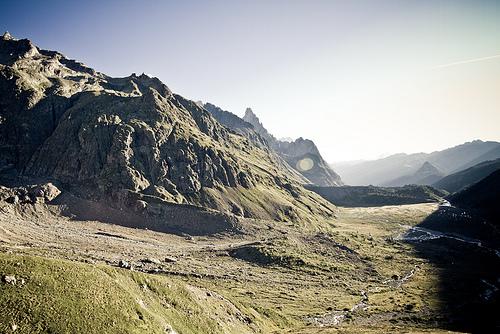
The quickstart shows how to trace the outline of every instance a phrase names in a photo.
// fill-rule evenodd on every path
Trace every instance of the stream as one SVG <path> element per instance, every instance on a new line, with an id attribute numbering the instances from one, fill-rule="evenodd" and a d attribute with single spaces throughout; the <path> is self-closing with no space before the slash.
<path id="1" fill-rule="evenodd" d="M 492 252 L 498 257 L 500 257 L 500 250 L 498 250 L 484 246 L 480 240 L 475 239 L 455 234 L 451 234 L 437 231 L 429 229 L 416 226 L 412 226 L 400 224 L 400 226 L 407 230 L 394 239 L 398 240 L 414 242 L 420 242 L 424 241 L 437 239 L 442 238 L 452 239 L 457 241 L 474 245 L 487 251 Z"/>

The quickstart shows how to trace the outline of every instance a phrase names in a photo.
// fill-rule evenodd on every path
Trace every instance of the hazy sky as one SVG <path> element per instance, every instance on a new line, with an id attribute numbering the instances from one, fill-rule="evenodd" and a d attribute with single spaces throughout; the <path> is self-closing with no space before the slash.
<path id="1" fill-rule="evenodd" d="M 188 98 L 211 102 L 241 116 L 247 106 L 251 107 L 270 131 L 279 137 L 306 137 L 314 140 L 328 161 L 374 158 L 386 153 L 428 151 L 440 149 L 474 139 L 500 140 L 500 1 L 439 1 L 435 0 L 397 1 L 156 1 L 11 1 L 1 0 L 0 29 L 9 31 L 17 38 L 29 38 L 42 48 L 58 50 L 70 58 L 75 58 L 100 71 L 113 76 L 126 76 L 134 72 L 157 76 L 174 91 Z"/>

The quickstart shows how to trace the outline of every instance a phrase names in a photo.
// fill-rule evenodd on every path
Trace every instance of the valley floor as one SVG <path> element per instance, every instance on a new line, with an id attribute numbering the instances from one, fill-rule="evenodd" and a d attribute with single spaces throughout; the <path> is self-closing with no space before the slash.
<path id="1" fill-rule="evenodd" d="M 498 290 L 497 273 L 486 269 L 500 265 L 499 258 L 488 248 L 480 248 L 449 238 L 413 241 L 404 239 L 410 228 L 419 224 L 438 210 L 436 203 L 372 208 L 341 208 L 337 218 L 317 226 L 300 226 L 275 222 L 246 220 L 242 233 L 205 236 L 174 235 L 124 227 L 95 221 L 80 221 L 61 216 L 58 207 L 43 204 L 21 205 L 2 204 L 0 219 L 0 274 L 3 278 L 0 288 L 0 332 L 32 333 L 39 332 L 92 332 L 98 328 L 108 328 L 105 332 L 192 333 L 383 333 L 394 332 L 417 333 L 477 330 L 497 326 L 485 311 L 482 325 L 462 318 L 461 309 L 452 304 L 458 300 L 487 309 L 495 306 Z M 457 253 L 465 248 L 472 257 L 463 257 Z M 6 283 L 6 276 L 16 276 L 16 282 Z M 465 283 L 450 286 L 460 276 Z M 471 261 L 481 263 L 470 268 Z M 65 315 L 63 322 L 57 315 Z M 462 284 L 473 284 L 469 289 Z"/>

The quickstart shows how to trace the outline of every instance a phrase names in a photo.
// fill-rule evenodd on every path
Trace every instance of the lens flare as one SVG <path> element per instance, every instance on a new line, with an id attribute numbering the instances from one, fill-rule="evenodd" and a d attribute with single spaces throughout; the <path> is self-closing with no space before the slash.
<path id="1" fill-rule="evenodd" d="M 308 158 L 303 158 L 296 163 L 296 166 L 299 171 L 307 171 L 313 168 L 314 166 L 314 162 L 312 159 Z"/>

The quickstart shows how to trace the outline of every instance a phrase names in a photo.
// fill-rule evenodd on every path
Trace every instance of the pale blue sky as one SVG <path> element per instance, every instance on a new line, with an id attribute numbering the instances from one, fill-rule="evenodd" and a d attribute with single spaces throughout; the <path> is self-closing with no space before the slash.
<path id="1" fill-rule="evenodd" d="M 3 1 L 0 16 L 0 29 L 10 31 L 15 37 L 31 39 L 42 48 L 57 50 L 109 75 L 126 76 L 133 72 L 157 76 L 176 92 L 194 100 L 209 101 L 241 116 L 247 106 L 252 107 L 268 129 L 279 137 L 305 137 L 314 139 L 328 161 L 376 157 L 382 154 L 400 152 L 431 151 L 475 139 L 500 140 L 500 57 L 443 66 L 447 64 L 500 55 L 500 1 L 375 1 L 49 1 Z"/>

